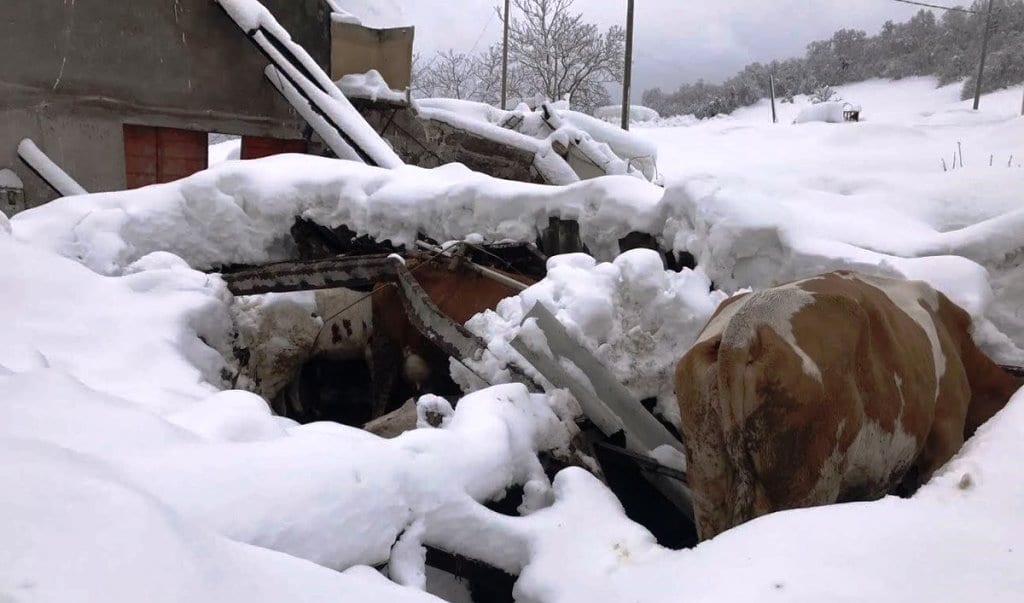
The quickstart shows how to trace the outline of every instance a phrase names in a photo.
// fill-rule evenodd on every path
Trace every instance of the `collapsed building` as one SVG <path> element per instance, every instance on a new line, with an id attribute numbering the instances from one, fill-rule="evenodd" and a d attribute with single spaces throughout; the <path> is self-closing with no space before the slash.
<path id="1" fill-rule="evenodd" d="M 181 0 L 172 4 L 149 1 L 113 6 L 88 0 L 71 4 L 47 0 L 35 11 L 7 4 L 0 11 L 3 23 L 18 23 L 18 31 L 3 31 L 0 55 L 25 59 L 6 73 L 0 110 L 0 185 L 13 192 L 0 196 L 6 215 L 41 205 L 69 191 L 27 156 L 24 141 L 62 166 L 78 190 L 124 190 L 177 180 L 208 168 L 210 134 L 240 136 L 240 160 L 282 153 L 307 153 L 348 159 L 387 169 L 409 164 L 428 168 L 455 162 L 494 177 L 540 184 L 565 185 L 610 174 L 656 181 L 655 152 L 598 120 L 571 112 L 566 103 L 540 102 L 506 112 L 473 103 L 441 100 L 414 102 L 409 94 L 413 29 L 368 29 L 323 1 L 251 3 L 240 0 Z M 449 308 L 437 300 L 434 290 L 387 256 L 394 251 L 445 272 L 440 281 L 461 285 L 480 276 L 480 263 L 493 279 L 495 268 L 511 268 L 521 287 L 543 275 L 545 254 L 585 251 L 576 222 L 554 218 L 535 245 L 461 249 L 459 254 L 441 252 L 440 241 L 421 241 L 428 253 L 356 236 L 344 226 L 331 228 L 297 218 L 291 233 L 299 261 L 311 262 L 353 254 L 355 264 L 322 268 L 319 274 L 377 263 L 368 277 L 340 278 L 330 287 L 309 284 L 303 275 L 296 285 L 270 267 L 273 283 L 262 287 L 241 287 L 254 268 L 219 266 L 237 297 L 273 292 L 318 290 L 310 316 L 321 325 L 309 342 L 269 351 L 241 340 L 237 352 L 241 371 L 233 384 L 272 398 L 279 413 L 304 422 L 329 419 L 360 425 L 394 410 L 396 400 L 429 392 L 457 395 L 446 364 L 486 347 L 459 324 L 485 307 Z M 618 454 L 642 454 L 675 439 L 648 414 L 639 434 L 618 442 Z M 587 398 L 605 419 L 601 432 L 606 436 L 624 429 L 598 399 L 574 384 L 574 394 Z M 419 348 L 396 336 L 381 354 L 378 336 L 397 320 L 399 333 L 422 332 Z M 400 301 L 377 300 L 384 274 L 400 283 Z M 622 240 L 621 248 L 658 246 L 651 235 L 636 232 Z M 24 37 L 39 29 L 64 32 L 56 45 Z M 687 506 L 685 491 L 670 488 L 674 508 Z M 505 286 L 486 306 L 516 291 Z M 350 400 L 372 400 L 369 410 L 349 404 Z M 572 380 L 553 367 L 555 383 Z M 441 377 L 442 386 L 424 387 L 430 377 Z M 392 387 L 396 375 L 404 378 L 406 389 Z M 620 392 L 619 406 L 628 406 L 629 396 Z M 543 388 L 524 376 L 533 391 Z M 400 428 L 411 428 L 407 412 Z M 276 374 L 259 372 L 272 364 Z"/>
<path id="2" fill-rule="evenodd" d="M 128 3 L 43 1 L 31 3 L 4 3 L 0 8 L 0 56 L 5 64 L 0 77 L 0 163 L 3 210 L 8 216 L 62 195 L 17 156 L 19 143 L 28 138 L 87 191 L 118 190 L 177 180 L 208 167 L 210 134 L 240 136 L 240 159 L 251 159 L 279 153 L 309 153 L 342 156 L 315 126 L 320 108 L 309 114 L 265 70 L 268 54 L 286 47 L 276 40 L 270 49 L 247 43 L 225 11 L 240 3 L 181 0 L 172 3 L 144 0 Z M 269 0 L 263 3 L 281 29 L 275 31 L 301 49 L 310 62 L 303 71 L 319 84 L 347 83 L 355 107 L 405 163 L 429 168 L 454 161 L 495 177 L 556 185 L 609 173 L 637 173 L 652 178 L 653 157 L 619 158 L 603 140 L 594 145 L 587 132 L 563 128 L 564 112 L 538 106 L 543 122 L 522 133 L 523 112 L 504 114 L 500 126 L 464 118 L 465 112 L 412 104 L 409 94 L 414 36 L 413 27 L 378 29 L 367 27 L 339 9 L 338 2 Z M 39 31 L 58 32 L 53 38 L 37 35 Z M 367 72 L 374 87 L 365 86 Z"/>

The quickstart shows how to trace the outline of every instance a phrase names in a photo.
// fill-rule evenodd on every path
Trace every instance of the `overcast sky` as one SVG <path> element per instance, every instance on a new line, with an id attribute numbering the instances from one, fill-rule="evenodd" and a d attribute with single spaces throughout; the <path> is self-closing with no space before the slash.
<path id="1" fill-rule="evenodd" d="M 858 28 L 874 35 L 886 20 L 908 20 L 919 9 L 891 0 L 635 0 L 636 20 L 634 69 L 634 94 L 655 86 L 668 90 L 699 78 L 715 81 L 728 77 L 751 61 L 768 61 L 802 55 L 807 42 L 826 37 L 839 28 Z M 403 22 L 416 26 L 416 49 L 426 58 L 438 50 L 453 48 L 462 51 L 485 47 L 500 40 L 501 25 L 493 9 L 498 0 L 341 0 L 370 25 L 386 26 Z M 625 21 L 626 0 L 576 0 L 575 7 L 590 20 L 604 27 Z M 950 0 L 949 4 L 967 3 Z"/>

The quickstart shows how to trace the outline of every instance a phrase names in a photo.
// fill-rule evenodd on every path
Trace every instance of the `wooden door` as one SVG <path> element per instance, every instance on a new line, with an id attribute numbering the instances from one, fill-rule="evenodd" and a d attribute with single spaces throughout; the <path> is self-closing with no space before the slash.
<path id="1" fill-rule="evenodd" d="M 124 139 L 127 188 L 131 189 L 152 184 L 169 182 L 189 176 L 206 168 L 208 160 L 208 133 L 180 129 L 124 124 Z"/>

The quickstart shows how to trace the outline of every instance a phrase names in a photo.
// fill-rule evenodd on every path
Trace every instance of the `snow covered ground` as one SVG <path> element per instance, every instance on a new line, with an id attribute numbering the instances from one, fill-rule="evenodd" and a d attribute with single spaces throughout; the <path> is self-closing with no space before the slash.
<path id="1" fill-rule="evenodd" d="M 519 575 L 515 597 L 530 602 L 713 601 L 853 601 L 1020 600 L 1024 589 L 1024 465 L 1024 393 L 1020 393 L 917 496 L 771 514 L 688 551 L 668 551 L 625 515 L 613 495 L 584 470 L 567 468 L 550 483 L 536 460 L 538 450 L 562 451 L 573 432 L 574 402 L 563 395 L 531 396 L 520 386 L 500 385 L 466 396 L 454 410 L 442 399 L 424 396 L 419 405 L 444 419 L 390 441 L 333 423 L 300 426 L 270 414 L 265 399 L 229 389 L 238 305 L 219 278 L 192 270 L 230 262 L 261 262 L 290 256 L 287 232 L 295 215 L 406 243 L 420 230 L 435 238 L 531 239 L 550 215 L 582 220 L 581 232 L 598 259 L 613 260 L 619 236 L 642 229 L 701 260 L 698 271 L 665 272 L 653 252 L 637 250 L 604 264 L 580 255 L 554 258 L 548 278 L 469 324 L 493 340 L 491 352 L 500 363 L 504 340 L 534 300 L 544 303 L 639 396 L 669 397 L 662 376 L 724 293 L 710 292 L 711 281 L 729 292 L 831 267 L 853 266 L 927 277 L 990 324 L 980 334 L 992 349 L 1024 345 L 1021 205 L 1022 170 L 987 165 L 987 154 L 1024 154 L 1024 120 L 1013 117 L 1020 90 L 989 95 L 977 116 L 920 80 L 887 86 L 873 82 L 840 90 L 864 109 L 862 124 L 765 124 L 763 105 L 687 127 L 640 130 L 658 147 L 660 170 L 669 177 L 666 191 L 635 178 L 611 177 L 558 188 L 495 181 L 459 168 L 381 170 L 338 161 L 296 156 L 229 162 L 177 183 L 66 199 L 0 221 L 0 405 L 0 481 L 0 599 L 19 601 L 346 601 L 428 601 L 422 544 L 460 552 Z M 522 517 L 499 516 L 480 505 L 517 483 L 526 485 Z M 957 141 L 963 144 L 966 167 L 943 172 Z"/>

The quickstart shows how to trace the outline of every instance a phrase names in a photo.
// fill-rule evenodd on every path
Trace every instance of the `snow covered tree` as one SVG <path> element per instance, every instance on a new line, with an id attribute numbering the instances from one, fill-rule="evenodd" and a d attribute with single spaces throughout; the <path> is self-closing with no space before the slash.
<path id="1" fill-rule="evenodd" d="M 437 53 L 429 65 L 425 66 L 419 74 L 419 81 L 414 85 L 424 97 L 440 97 L 462 99 L 475 99 L 479 92 L 480 86 L 474 68 L 474 59 L 468 55 L 450 50 Z"/>
<path id="2" fill-rule="evenodd" d="M 474 76 L 479 83 L 479 94 L 476 100 L 497 106 L 500 105 L 501 95 L 502 46 L 496 43 L 475 57 L 472 68 Z M 510 61 L 508 72 L 508 100 L 511 106 L 526 95 L 525 87 L 519 66 Z"/>
<path id="3" fill-rule="evenodd" d="M 596 25 L 584 22 L 582 14 L 572 11 L 574 0 L 513 0 L 515 11 L 510 21 L 510 58 L 518 67 L 527 94 L 538 93 L 555 100 L 570 96 L 573 106 L 580 110 L 589 111 L 610 101 L 607 85 L 623 81 L 625 31 L 616 25 L 601 33 Z"/>
<path id="4" fill-rule="evenodd" d="M 940 85 L 964 80 L 962 95 L 966 99 L 974 94 L 976 71 L 980 56 L 981 31 L 984 26 L 988 0 L 974 0 L 969 8 L 974 12 L 946 11 L 938 20 L 934 12 L 921 10 L 905 23 L 886 22 L 876 36 L 868 36 L 864 31 L 844 29 L 837 31 L 830 39 L 811 42 L 804 57 L 771 62 L 767 67 L 754 63 L 721 84 L 696 83 L 682 85 L 676 92 L 666 93 L 657 88 L 643 93 L 643 102 L 663 115 L 692 114 L 698 117 L 712 116 L 718 111 L 731 111 L 767 96 L 767 74 L 774 74 L 777 96 L 785 103 L 798 94 L 813 95 L 823 87 L 878 78 L 898 79 L 911 76 L 933 75 L 938 77 Z M 1024 82 L 1024 0 L 995 0 L 991 34 L 983 90 L 990 91 Z"/>
<path id="5" fill-rule="evenodd" d="M 508 98 L 513 102 L 538 95 L 557 101 L 569 95 L 574 108 L 588 112 L 611 101 L 606 86 L 623 81 L 625 31 L 620 27 L 612 27 L 602 33 L 596 25 L 584 22 L 582 15 L 572 10 L 574 0 L 513 0 L 515 10 L 510 26 Z M 500 100 L 502 52 L 500 44 L 496 44 L 473 56 L 449 50 L 438 52 L 428 65 L 414 71 L 414 88 L 419 96 L 449 97 L 498 104 Z"/>
<path id="6" fill-rule="evenodd" d="M 993 7 L 993 18 L 991 24 L 989 47 L 983 82 L 982 91 L 988 92 L 1024 82 L 1024 0 L 995 0 Z M 968 75 L 960 96 L 965 99 L 973 96 L 976 86 L 976 68 L 980 52 L 980 43 L 976 43 L 972 49 Z M 985 16 L 980 12 L 973 17 L 977 28 L 984 28 Z M 988 7 L 977 0 L 973 7 L 978 11 Z M 981 37 L 976 34 L 975 39 Z"/>
<path id="7" fill-rule="evenodd" d="M 827 102 L 834 100 L 841 100 L 837 98 L 837 93 L 834 88 L 828 85 L 823 85 L 815 91 L 811 98 L 811 102 L 817 104 Z"/>

